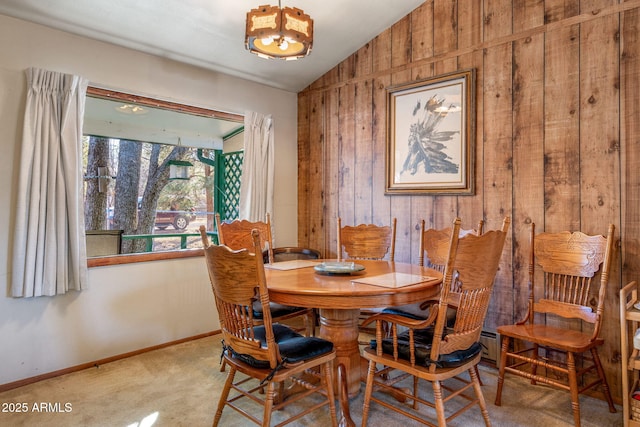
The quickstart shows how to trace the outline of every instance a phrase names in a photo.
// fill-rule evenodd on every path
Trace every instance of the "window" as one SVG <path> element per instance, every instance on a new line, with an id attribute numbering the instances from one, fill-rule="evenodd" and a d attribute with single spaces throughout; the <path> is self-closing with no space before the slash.
<path id="1" fill-rule="evenodd" d="M 237 217 L 239 184 L 242 159 L 243 117 L 90 87 L 88 91 L 84 127 L 85 203 L 85 218 L 88 234 L 103 230 L 106 235 L 113 234 L 113 230 L 121 230 L 121 253 L 128 254 L 146 252 L 169 251 L 182 248 L 201 248 L 198 229 L 203 224 L 213 231 L 214 213 L 219 211 L 224 218 Z"/>

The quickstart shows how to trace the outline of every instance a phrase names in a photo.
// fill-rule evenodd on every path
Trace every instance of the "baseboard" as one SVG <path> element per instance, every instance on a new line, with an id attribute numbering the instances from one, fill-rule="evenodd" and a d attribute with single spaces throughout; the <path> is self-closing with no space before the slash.
<path id="1" fill-rule="evenodd" d="M 98 366 L 115 361 L 142 354 L 147 352 L 164 348 L 190 341 L 212 336 L 220 333 L 220 330 L 209 332 L 169 342 L 117 355 L 91 362 L 84 363 L 79 365 L 47 373 L 5 384 L 0 384 L 0 393 L 44 380 Z"/>
<path id="2" fill-rule="evenodd" d="M 485 331 L 481 331 L 480 342 L 483 346 L 482 351 L 482 357 L 485 361 L 489 361 L 497 365 L 498 365 L 500 352 L 499 347 L 500 343 L 499 334 L 493 332 Z"/>

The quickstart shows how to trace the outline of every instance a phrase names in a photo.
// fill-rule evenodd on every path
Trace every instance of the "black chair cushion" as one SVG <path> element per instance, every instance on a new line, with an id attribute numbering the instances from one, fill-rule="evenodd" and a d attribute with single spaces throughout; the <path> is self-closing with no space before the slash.
<path id="1" fill-rule="evenodd" d="M 333 350 L 333 343 L 318 337 L 306 337 L 298 333 L 285 325 L 277 324 L 273 324 L 274 338 L 279 347 L 280 353 L 283 359 L 288 363 L 295 363 L 305 361 L 330 352 Z M 270 368 L 269 361 L 257 359 L 251 356 L 237 353 L 230 349 L 234 357 L 237 358 L 255 368 L 266 369 Z M 260 341 L 263 347 L 266 347 L 265 329 L 263 325 L 254 329 L 255 338 Z"/>
<path id="2" fill-rule="evenodd" d="M 419 308 L 419 304 L 410 304 L 410 305 L 386 307 L 382 311 L 382 313 L 389 314 L 400 315 L 413 320 L 426 320 L 432 308 L 437 309 L 437 305 L 433 305 L 423 310 Z M 447 323 L 446 324 L 447 327 L 453 327 L 456 319 L 456 309 L 448 306 L 446 314 Z"/>
<path id="3" fill-rule="evenodd" d="M 422 366 L 429 367 L 433 362 L 430 358 L 431 346 L 433 339 L 433 327 L 429 327 L 421 330 L 414 330 L 414 339 L 416 364 Z M 455 351 L 448 354 L 440 355 L 436 362 L 437 366 L 445 368 L 457 367 L 467 362 L 475 357 L 482 351 L 481 343 L 477 342 L 467 349 Z M 410 360 L 409 332 L 406 331 L 398 335 L 398 349 L 399 357 L 405 360 Z M 382 346 L 384 354 L 393 354 L 393 338 L 385 338 L 382 342 Z M 377 346 L 376 340 L 371 340 L 370 347 L 375 350 Z M 447 333 L 446 327 L 444 333 L 445 337 Z"/>
<path id="4" fill-rule="evenodd" d="M 277 247 L 273 249 L 274 262 L 296 260 L 319 259 L 321 255 L 319 251 L 315 249 L 298 247 Z M 269 250 L 263 250 L 263 260 L 265 264 L 269 262 Z"/>
<path id="5" fill-rule="evenodd" d="M 389 314 L 398 315 L 414 320 L 424 320 L 428 317 L 429 309 L 423 310 L 409 310 L 409 307 L 401 306 L 396 307 L 387 307 L 382 310 L 382 314 Z"/>
<path id="6" fill-rule="evenodd" d="M 270 309 L 272 317 L 274 318 L 294 313 L 303 309 L 299 307 L 288 306 L 270 302 Z M 262 306 L 260 301 L 255 301 L 252 306 L 253 310 L 253 314 L 254 318 L 259 319 L 263 319 L 263 313 Z"/>

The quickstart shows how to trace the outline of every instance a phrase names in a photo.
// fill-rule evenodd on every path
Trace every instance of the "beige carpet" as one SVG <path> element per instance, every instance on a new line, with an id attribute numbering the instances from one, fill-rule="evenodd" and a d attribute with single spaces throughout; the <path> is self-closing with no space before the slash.
<path id="1" fill-rule="evenodd" d="M 186 426 L 195 427 L 211 425 L 220 389 L 226 374 L 219 372 L 220 337 L 215 336 L 159 350 L 0 393 L 0 426 L 65 426 Z M 543 386 L 532 387 L 523 379 L 507 377 L 502 407 L 494 406 L 496 370 L 482 366 L 481 376 L 485 384 L 483 388 L 493 426 L 573 426 L 568 394 Z M 605 401 L 581 396 L 582 425 L 588 427 L 623 426 L 621 408 L 614 414 L 610 414 Z M 376 406 L 371 406 L 369 427 L 389 427 L 418 425 Z M 449 424 L 463 427 L 483 425 L 479 410 L 473 408 Z M 325 410 L 315 411 L 312 417 L 292 424 L 298 426 L 329 426 L 330 422 Z M 253 425 L 233 411 L 225 410 L 221 426 L 246 426 Z M 362 395 L 350 401 L 352 415 L 357 426 L 361 424 Z M 429 408 L 421 408 L 425 417 L 434 418 Z M 430 388 L 426 382 L 423 387 L 426 394 Z"/>

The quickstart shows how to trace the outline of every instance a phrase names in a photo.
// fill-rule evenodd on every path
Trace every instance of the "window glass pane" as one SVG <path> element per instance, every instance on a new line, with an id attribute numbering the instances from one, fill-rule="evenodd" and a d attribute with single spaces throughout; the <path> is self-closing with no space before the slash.
<path id="1" fill-rule="evenodd" d="M 188 248 L 200 248 L 199 226 L 204 224 L 210 232 L 214 230 L 214 212 L 219 210 L 224 218 L 237 217 L 242 152 L 222 154 L 224 132 L 236 138 L 242 131 L 242 123 L 195 116 L 121 102 L 88 97 L 83 154 L 85 177 L 85 216 L 87 232 L 93 241 L 98 236 L 118 236 L 121 240 L 119 253 L 126 254 L 154 251 L 166 251 Z M 102 244 L 96 252 L 100 256 L 111 245 Z M 203 120 L 219 123 L 203 125 Z"/>

